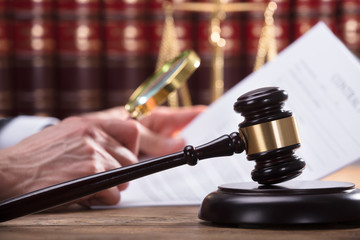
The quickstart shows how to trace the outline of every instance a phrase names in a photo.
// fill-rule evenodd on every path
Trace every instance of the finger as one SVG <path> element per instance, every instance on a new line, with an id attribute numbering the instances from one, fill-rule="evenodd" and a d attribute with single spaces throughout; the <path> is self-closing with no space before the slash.
<path id="1" fill-rule="evenodd" d="M 84 117 L 92 119 L 104 119 L 102 120 L 110 119 L 114 119 L 125 120 L 129 118 L 129 114 L 128 111 L 126 111 L 124 107 L 116 107 L 112 108 L 96 112 L 87 113 L 82 115 L 82 117 Z"/>
<path id="2" fill-rule="evenodd" d="M 134 164 L 138 162 L 138 159 L 136 155 L 128 149 L 125 147 L 118 145 L 116 146 L 112 144 L 108 144 L 105 146 L 103 146 L 108 153 L 122 166 L 126 166 Z"/>
<path id="3" fill-rule="evenodd" d="M 120 191 L 126 189 L 129 183 L 124 183 L 114 187 L 110 188 L 97 193 L 79 200 L 78 203 L 85 206 L 102 205 L 114 205 L 120 201 Z M 101 172 L 115 168 L 121 167 L 120 163 L 108 152 L 97 142 L 92 138 L 87 138 L 87 142 L 92 149 L 94 149 L 94 153 L 92 156 L 95 161 L 94 165 L 96 168 L 95 172 Z M 128 149 L 127 151 L 131 153 Z"/>
<path id="4" fill-rule="evenodd" d="M 125 166 L 138 162 L 137 156 L 126 147 L 125 147 L 120 143 L 110 136 L 105 132 L 100 130 L 91 132 L 94 139 L 92 142 L 91 138 L 88 140 L 91 145 L 99 151 L 102 155 L 102 159 L 107 160 L 103 163 L 106 167 L 106 170 L 108 170 L 116 167 Z M 118 164 L 108 166 L 109 164 L 113 164 L 114 161 Z M 140 143 L 135 143 L 138 144 Z"/>
<path id="5" fill-rule="evenodd" d="M 185 146 L 185 142 L 183 139 L 179 138 L 167 137 L 156 134 L 148 129 L 142 126 L 141 125 L 141 129 L 140 148 L 141 152 L 146 154 L 149 155 L 156 155 L 156 156 L 169 154 L 180 150 Z"/>
<path id="6" fill-rule="evenodd" d="M 138 162 L 137 158 L 130 150 L 125 147 L 121 145 L 116 141 L 105 133 L 101 132 L 94 133 L 94 138 L 87 138 L 87 143 L 95 150 L 94 157 L 101 165 L 97 168 L 104 168 L 103 170 L 109 170 L 120 167 L 129 165 Z M 96 171 L 103 171 L 99 169 Z"/>
<path id="7" fill-rule="evenodd" d="M 120 200 L 120 192 L 118 188 L 117 187 L 113 187 L 108 189 L 97 193 L 92 196 L 89 201 L 91 205 L 103 204 L 104 205 L 113 205 L 117 204 Z"/>
<path id="8" fill-rule="evenodd" d="M 91 120 L 99 127 L 108 135 L 115 139 L 118 143 L 124 146 L 136 155 L 138 154 L 139 150 L 139 141 L 140 135 L 138 126 L 140 124 L 133 120 L 127 120 L 110 119 L 106 120 Z"/>
<path id="9" fill-rule="evenodd" d="M 122 146 L 118 146 L 114 148 L 108 145 L 104 147 L 106 151 L 102 154 L 106 156 L 102 158 L 102 165 L 104 166 L 105 170 L 109 170 L 117 168 L 134 164 L 138 162 L 138 158 L 130 151 L 126 148 Z M 128 186 L 128 182 L 118 185 L 117 187 L 119 191 L 125 190 Z"/>
<path id="10" fill-rule="evenodd" d="M 116 155 L 113 153 L 109 153 L 104 150 L 98 153 L 99 157 L 96 158 L 100 159 L 100 165 L 97 171 L 98 172 L 100 172 L 110 170 L 124 166 L 132 164 L 136 162 L 138 162 L 136 156 L 126 148 L 122 147 L 122 151 L 120 152 L 127 152 L 128 156 L 122 157 L 124 158 L 117 156 L 115 158 L 112 156 Z M 117 190 L 121 191 L 126 189 L 128 185 L 127 181 L 126 183 L 122 183 L 117 186 Z M 131 159 L 136 159 L 132 161 L 131 160 Z"/>
<path id="11" fill-rule="evenodd" d="M 130 183 L 128 182 L 117 186 L 119 190 L 119 191 L 123 191 L 123 190 L 127 189 Z"/>
<path id="12" fill-rule="evenodd" d="M 205 106 L 197 106 L 193 107 L 171 108 L 163 107 L 159 107 L 154 110 L 150 115 L 139 120 L 145 126 L 155 132 L 160 133 L 165 136 L 171 136 L 175 132 L 180 130 L 189 123 L 200 113 L 205 110 Z"/>
<path id="13" fill-rule="evenodd" d="M 87 207 L 98 205 L 98 206 L 105 205 L 113 205 L 117 204 L 120 200 L 120 191 L 117 187 L 113 187 L 100 192 L 99 192 L 76 201 L 79 204 L 85 206 L 89 206 Z"/>
<path id="14" fill-rule="evenodd" d="M 100 159 L 100 163 L 101 163 L 97 172 L 100 172 L 109 170 L 117 168 L 124 166 L 129 165 L 136 161 L 137 162 L 137 158 L 134 154 L 124 147 L 118 147 L 122 149 L 121 153 L 122 152 L 126 152 L 128 156 L 122 157 L 123 156 L 118 156 L 114 157 L 115 153 L 108 152 L 105 150 L 100 148 L 100 151 L 96 154 L 100 155 L 97 159 Z M 98 196 L 103 197 L 105 200 L 110 202 L 109 204 L 114 204 L 112 203 L 111 203 L 113 197 L 109 196 L 112 198 L 108 199 L 107 198 L 111 192 L 105 192 L 107 191 L 96 194 L 96 198 L 97 200 Z M 116 188 L 120 191 L 127 189 L 128 183 L 120 183 Z M 131 159 L 136 159 L 136 160 L 131 161 Z M 116 190 L 112 190 L 113 192 Z M 104 202 L 103 200 L 100 201 Z"/>

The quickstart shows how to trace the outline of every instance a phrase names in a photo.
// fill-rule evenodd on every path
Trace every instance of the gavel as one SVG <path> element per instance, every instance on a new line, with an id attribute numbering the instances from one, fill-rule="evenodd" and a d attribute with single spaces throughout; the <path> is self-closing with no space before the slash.
<path id="1" fill-rule="evenodd" d="M 301 174 L 305 166 L 305 162 L 295 155 L 295 150 L 300 147 L 300 139 L 295 119 L 290 111 L 283 110 L 284 103 L 288 97 L 286 92 L 276 87 L 268 87 L 251 91 L 239 97 L 234 105 L 234 110 L 242 115 L 245 120 L 239 124 L 239 131 L 218 138 L 210 142 L 195 148 L 189 145 L 185 147 L 183 151 L 144 161 L 132 165 L 98 173 L 44 188 L 0 202 L 0 222 L 7 221 L 19 217 L 38 212 L 55 207 L 135 179 L 168 169 L 186 164 L 193 166 L 200 160 L 223 156 L 228 156 L 246 151 L 248 160 L 255 161 L 255 167 L 252 173 L 252 179 L 260 184 L 266 185 L 280 183 L 294 178 Z"/>

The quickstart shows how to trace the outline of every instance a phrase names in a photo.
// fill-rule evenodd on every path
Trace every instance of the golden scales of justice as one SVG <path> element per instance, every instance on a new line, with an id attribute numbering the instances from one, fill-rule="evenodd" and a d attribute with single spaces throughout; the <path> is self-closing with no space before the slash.
<path id="1" fill-rule="evenodd" d="M 264 25 L 259 40 L 257 52 L 254 67 L 254 71 L 261 67 L 267 61 L 269 61 L 277 55 L 277 51 L 275 35 L 274 14 L 277 7 L 275 2 L 271 0 L 268 4 L 258 3 L 225 3 L 225 0 L 216 0 L 212 3 L 173 3 L 167 2 L 164 4 L 165 20 L 156 68 L 154 75 L 149 78 L 134 91 L 125 107 L 129 112 L 133 118 L 139 118 L 149 113 L 153 109 L 167 100 L 169 105 L 173 107 L 179 107 L 179 97 L 185 107 L 192 105 L 190 94 L 186 84 L 186 81 L 190 76 L 199 66 L 201 60 L 194 51 L 188 50 L 181 53 L 180 52 L 173 16 L 173 11 L 185 11 L 208 12 L 212 13 L 211 22 L 209 32 L 209 40 L 212 45 L 212 57 L 211 92 L 211 100 L 214 101 L 222 95 L 224 91 L 224 48 L 226 45 L 226 40 L 221 37 L 221 21 L 225 19 L 227 12 L 264 11 Z M 178 96 L 178 89 L 181 96 Z"/>
<path id="2" fill-rule="evenodd" d="M 174 11 L 186 11 L 211 13 L 209 33 L 209 38 L 212 48 L 212 61 L 211 88 L 211 102 L 217 99 L 224 93 L 224 49 L 226 45 L 226 41 L 221 34 L 221 23 L 226 17 L 226 13 L 231 12 L 260 11 L 264 11 L 264 24 L 259 41 L 258 50 L 254 67 L 254 71 L 262 66 L 266 60 L 272 60 L 277 54 L 277 49 L 276 45 L 274 20 L 273 16 L 277 6 L 275 2 L 271 1 L 267 4 L 259 3 L 226 3 L 226 0 L 215 0 L 211 3 L 194 3 L 190 2 L 176 3 L 165 2 L 164 6 L 165 20 L 162 37 L 157 64 L 157 70 L 167 62 L 180 54 L 180 53 L 173 16 Z M 180 89 L 180 96 L 184 106 L 191 105 L 191 97 L 185 83 Z M 169 106 L 178 106 L 178 97 L 176 91 L 168 98 Z"/>

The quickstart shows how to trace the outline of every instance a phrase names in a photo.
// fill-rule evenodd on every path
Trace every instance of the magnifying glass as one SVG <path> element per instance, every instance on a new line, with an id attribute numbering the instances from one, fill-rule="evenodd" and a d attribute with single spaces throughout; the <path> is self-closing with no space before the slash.
<path id="1" fill-rule="evenodd" d="M 168 96 L 173 92 L 180 88 L 200 65 L 200 59 L 194 51 L 190 50 L 186 50 L 170 61 L 165 64 L 157 71 L 136 89 L 130 97 L 128 102 L 125 106 L 125 109 L 130 113 L 130 117 L 134 119 L 138 119 L 152 111 L 155 107 L 164 103 Z"/>

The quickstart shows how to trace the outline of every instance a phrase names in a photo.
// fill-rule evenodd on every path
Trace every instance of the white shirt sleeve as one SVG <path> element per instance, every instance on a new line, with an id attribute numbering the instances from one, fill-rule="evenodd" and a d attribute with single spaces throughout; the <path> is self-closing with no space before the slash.
<path id="1" fill-rule="evenodd" d="M 0 131 L 0 149 L 12 146 L 16 144 L 25 138 L 36 133 L 40 131 L 44 128 L 51 125 L 57 124 L 60 120 L 56 118 L 50 117 L 26 116 L 18 116 L 13 119 L 3 127 Z"/>

